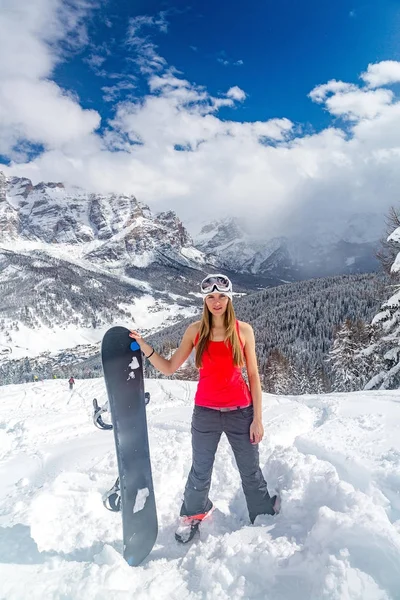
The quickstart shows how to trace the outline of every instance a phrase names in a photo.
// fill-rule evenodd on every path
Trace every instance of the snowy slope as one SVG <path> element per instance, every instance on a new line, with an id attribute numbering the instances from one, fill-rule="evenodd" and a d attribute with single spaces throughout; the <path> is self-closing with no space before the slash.
<path id="1" fill-rule="evenodd" d="M 199 307 L 189 305 L 190 300 L 175 295 L 171 296 L 166 290 L 158 291 L 145 282 L 136 279 L 110 273 L 80 262 L 71 267 L 70 262 L 54 257 L 50 258 L 44 253 L 35 254 L 33 250 L 17 253 L 8 252 L 5 256 L 0 249 L 0 287 L 2 291 L 0 305 L 0 362 L 40 356 L 46 352 L 57 352 L 67 349 L 75 350 L 76 355 L 80 354 L 79 345 L 98 344 L 111 323 L 135 326 L 144 333 L 160 329 L 183 318 L 195 315 Z"/>
<path id="2" fill-rule="evenodd" d="M 103 379 L 78 381 L 72 394 L 63 380 L 1 387 L 0 422 L 0 598 L 10 600 L 95 600 L 155 599 L 182 600 L 246 599 L 269 600 L 396 600 L 400 598 L 400 404 L 397 391 L 294 397 L 264 396 L 265 441 L 260 446 L 261 464 L 271 490 L 280 488 L 283 502 L 279 517 L 260 517 L 250 527 L 233 457 L 226 440 L 222 438 L 215 465 L 211 495 L 216 507 L 211 519 L 204 522 L 200 537 L 188 546 L 177 545 L 173 535 L 184 484 L 190 465 L 190 421 L 195 383 L 150 380 L 145 387 L 153 394 L 148 410 L 149 432 L 160 529 L 155 548 L 142 566 L 132 569 L 121 558 L 121 516 L 105 511 L 100 498 L 114 481 L 116 470 L 112 433 L 96 430 L 91 421 L 91 399 L 106 400 Z"/>

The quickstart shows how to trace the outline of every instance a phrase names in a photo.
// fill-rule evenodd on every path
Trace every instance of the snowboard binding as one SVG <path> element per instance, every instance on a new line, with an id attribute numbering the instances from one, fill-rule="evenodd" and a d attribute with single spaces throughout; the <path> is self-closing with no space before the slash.
<path id="1" fill-rule="evenodd" d="M 113 425 L 109 423 L 105 423 L 102 418 L 102 415 L 106 412 L 108 412 L 108 401 L 103 407 L 99 407 L 96 397 L 93 400 L 93 406 L 94 410 L 93 415 L 93 419 L 94 425 L 98 428 L 102 430 L 113 430 Z M 150 393 L 145 391 L 145 405 L 148 405 L 150 401 Z"/>
<path id="2" fill-rule="evenodd" d="M 104 422 L 101 415 L 108 411 L 108 402 L 103 407 L 99 407 L 96 397 L 93 400 L 94 413 L 93 414 L 93 421 L 95 426 L 102 430 L 113 430 L 113 425 Z"/>
<path id="3" fill-rule="evenodd" d="M 121 512 L 121 497 L 119 481 L 119 476 L 115 482 L 114 486 L 107 492 L 103 496 L 103 504 L 107 510 L 114 512 Z M 95 426 L 102 430 L 113 430 L 113 425 L 104 422 L 101 415 L 108 411 L 108 401 L 103 407 L 99 407 L 96 397 L 93 400 L 93 409 L 94 407 L 93 420 Z M 145 391 L 145 404 L 147 405 L 150 401 L 150 393 Z"/>
<path id="4" fill-rule="evenodd" d="M 107 510 L 109 510 L 113 512 L 117 512 L 121 511 L 121 497 L 119 481 L 119 477 L 118 477 L 113 487 L 103 495 L 103 504 Z"/>

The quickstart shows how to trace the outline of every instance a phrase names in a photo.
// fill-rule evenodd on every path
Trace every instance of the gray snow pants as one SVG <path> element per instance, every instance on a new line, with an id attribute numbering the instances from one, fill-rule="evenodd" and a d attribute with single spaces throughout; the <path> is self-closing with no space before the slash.
<path id="1" fill-rule="evenodd" d="M 233 451 L 239 471 L 246 500 L 250 519 L 252 524 L 258 514 L 274 514 L 271 499 L 267 489 L 267 485 L 259 465 L 259 458 L 258 445 L 251 443 L 249 433 L 250 426 L 253 420 L 253 406 L 227 412 L 195 406 L 192 419 L 192 465 L 185 488 L 184 498 L 180 514 L 189 516 L 203 513 L 209 510 L 212 504 L 208 497 L 215 455 L 221 435 L 225 433 Z"/>

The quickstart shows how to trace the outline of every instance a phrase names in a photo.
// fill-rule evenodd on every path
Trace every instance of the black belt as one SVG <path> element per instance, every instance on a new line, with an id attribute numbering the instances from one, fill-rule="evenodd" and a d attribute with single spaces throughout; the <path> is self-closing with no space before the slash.
<path id="1" fill-rule="evenodd" d="M 203 406 L 203 408 L 206 408 L 211 410 L 215 410 L 221 412 L 229 412 L 247 408 L 253 405 L 251 404 L 249 404 L 245 406 L 227 407 L 225 407 L 219 408 L 215 407 Z"/>

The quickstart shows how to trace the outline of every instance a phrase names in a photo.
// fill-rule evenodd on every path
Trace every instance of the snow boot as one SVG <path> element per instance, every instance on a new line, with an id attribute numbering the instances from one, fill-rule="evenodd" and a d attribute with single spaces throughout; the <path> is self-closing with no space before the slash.
<path id="1" fill-rule="evenodd" d="M 178 542 L 183 543 L 187 543 L 192 540 L 199 528 L 200 523 L 207 517 L 210 515 L 213 509 L 213 505 L 211 505 L 210 509 L 204 513 L 191 516 L 181 516 L 179 519 L 179 524 L 177 529 L 175 533 L 175 538 Z"/>

